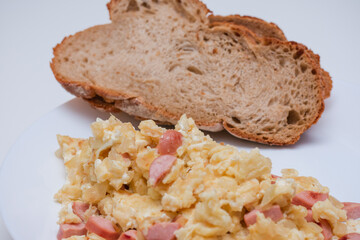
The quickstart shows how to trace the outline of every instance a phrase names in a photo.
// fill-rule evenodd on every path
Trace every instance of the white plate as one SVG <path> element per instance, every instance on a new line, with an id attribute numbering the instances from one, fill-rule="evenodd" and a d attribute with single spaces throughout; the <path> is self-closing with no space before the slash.
<path id="1" fill-rule="evenodd" d="M 98 112 L 79 99 L 74 99 L 49 113 L 41 118 L 26 131 L 22 135 L 8 153 L 0 172 L 0 209 L 5 223 L 10 233 L 15 240 L 32 239 L 41 239 L 46 240 L 55 239 L 58 228 L 56 223 L 58 219 L 57 215 L 60 206 L 53 200 L 53 196 L 62 185 L 65 179 L 64 167 L 61 160 L 55 157 L 54 153 L 58 147 L 55 134 L 60 134 L 88 138 L 91 134 L 90 125 L 97 117 L 108 118 L 108 114 Z M 326 109 L 319 122 L 303 135 L 300 141 L 296 145 L 285 147 L 273 147 L 252 143 L 237 139 L 225 133 L 210 134 L 215 140 L 236 145 L 241 149 L 260 148 L 262 154 L 271 158 L 273 163 L 273 172 L 278 175 L 281 168 L 297 168 L 301 175 L 313 176 L 319 179 L 322 184 L 329 187 L 332 195 L 343 201 L 353 201 L 360 202 L 360 193 L 356 183 L 360 183 L 360 126 L 359 122 L 360 116 L 360 86 L 354 84 L 336 83 L 331 98 L 326 101 Z M 117 115 L 123 121 L 130 121 L 137 125 L 137 121 L 125 114 Z"/>

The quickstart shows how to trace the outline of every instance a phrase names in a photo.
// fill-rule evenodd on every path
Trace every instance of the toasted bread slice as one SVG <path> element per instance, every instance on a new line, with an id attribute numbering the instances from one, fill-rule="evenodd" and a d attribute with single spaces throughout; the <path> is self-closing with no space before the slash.
<path id="1" fill-rule="evenodd" d="M 109 110 L 119 109 L 140 118 L 149 118 L 162 122 L 175 123 L 183 113 L 193 118 L 200 128 L 211 131 L 220 131 L 224 128 L 236 137 L 269 144 L 283 145 L 295 143 L 303 132 L 318 120 L 324 108 L 322 93 L 323 84 L 319 62 L 307 48 L 300 44 L 277 39 L 260 37 L 242 25 L 226 22 L 211 22 L 208 17 L 209 11 L 205 5 L 196 0 L 156 0 L 152 1 L 132 0 L 113 0 L 108 5 L 112 23 L 93 27 L 66 38 L 54 48 L 54 56 L 51 66 L 56 78 L 66 90 L 89 101 L 95 106 Z"/>

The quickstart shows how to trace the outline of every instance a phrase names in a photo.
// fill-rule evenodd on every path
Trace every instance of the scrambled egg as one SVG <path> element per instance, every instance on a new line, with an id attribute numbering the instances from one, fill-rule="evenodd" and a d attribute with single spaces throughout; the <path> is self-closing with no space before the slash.
<path id="1" fill-rule="evenodd" d="M 257 148 L 247 153 L 231 146 L 217 143 L 199 131 L 193 120 L 183 116 L 174 129 L 183 135 L 182 144 L 176 151 L 176 161 L 167 175 L 155 186 L 149 183 L 149 171 L 151 164 L 159 155 L 156 147 L 165 129 L 158 126 L 151 120 L 141 122 L 138 131 L 129 123 L 123 123 L 112 116 L 106 121 L 98 119 L 91 126 L 94 136 L 84 140 L 58 135 L 59 149 L 58 153 L 63 159 L 67 174 L 66 182 L 54 197 L 63 205 L 58 223 L 78 223 L 82 220 L 72 212 L 71 203 L 77 201 L 89 203 L 90 207 L 85 214 L 85 219 L 97 212 L 123 231 L 136 228 L 145 234 L 149 226 L 159 222 L 168 222 L 180 217 L 182 221 L 182 227 L 174 233 L 178 239 L 237 239 L 241 240 L 274 239 L 323 239 L 322 228 L 314 222 L 306 222 L 307 208 L 291 204 L 292 197 L 300 191 L 307 190 L 328 193 L 328 189 L 320 185 L 316 179 L 309 177 L 299 177 L 295 170 L 287 169 L 282 171 L 282 177 L 271 176 L 271 161 L 260 154 Z M 348 232 L 360 232 L 359 222 L 350 219 L 346 224 L 346 214 L 340 203 L 331 197 L 325 201 L 317 202 L 312 208 L 314 220 L 325 219 L 330 223 L 334 235 L 333 239 L 337 239 Z M 280 206 L 285 217 L 276 223 L 258 212 L 256 223 L 248 227 L 244 223 L 244 214 L 254 209 L 265 208 L 276 204 Z M 67 239 L 103 239 L 95 234 L 90 233 L 86 236 L 73 236 Z"/>

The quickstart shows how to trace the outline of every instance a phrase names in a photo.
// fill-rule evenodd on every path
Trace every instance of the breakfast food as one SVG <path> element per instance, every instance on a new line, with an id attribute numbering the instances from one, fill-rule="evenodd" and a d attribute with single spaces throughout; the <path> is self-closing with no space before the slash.
<path id="1" fill-rule="evenodd" d="M 226 130 L 236 137 L 269 144 L 283 145 L 295 143 L 306 130 L 319 119 L 324 109 L 324 98 L 329 96 L 331 88 L 331 78 L 320 66 L 318 56 L 301 44 L 287 41 L 277 26 L 255 18 L 232 16 L 226 17 L 208 16 L 210 12 L 205 5 L 196 0 L 158 0 L 154 1 L 132 0 L 112 0 L 108 5 L 112 23 L 93 27 L 64 39 L 62 43 L 55 47 L 51 67 L 56 78 L 66 90 L 86 100 L 96 107 L 110 111 L 120 110 L 140 118 L 152 119 L 162 123 L 175 124 L 183 113 L 193 118 L 200 129 L 212 131 Z"/>
<path id="2" fill-rule="evenodd" d="M 360 239 L 360 203 L 341 203 L 329 194 L 328 188 L 321 185 L 315 178 L 298 176 L 297 170 L 284 169 L 281 176 L 271 175 L 271 161 L 260 154 L 257 149 L 247 152 L 222 143 L 216 143 L 197 128 L 194 121 L 183 115 L 173 131 L 158 127 L 153 120 L 141 121 L 138 131 L 129 123 L 123 123 L 113 116 L 106 120 L 99 119 L 91 125 L 94 136 L 87 139 L 80 139 L 58 135 L 59 147 L 58 155 L 63 158 L 67 174 L 67 181 L 54 197 L 62 206 L 59 216 L 59 226 L 58 239 L 77 240 L 88 239 L 92 240 L 155 239 L 159 240 L 180 239 L 220 239 L 257 240 L 320 239 L 331 240 Z"/>

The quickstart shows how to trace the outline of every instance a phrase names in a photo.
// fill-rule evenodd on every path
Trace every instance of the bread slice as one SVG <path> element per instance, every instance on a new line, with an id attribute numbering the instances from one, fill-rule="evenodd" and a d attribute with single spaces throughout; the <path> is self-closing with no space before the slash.
<path id="1" fill-rule="evenodd" d="M 259 37 L 262 38 L 273 38 L 284 41 L 287 41 L 285 35 L 281 29 L 277 25 L 273 23 L 269 23 L 261 19 L 254 17 L 249 16 L 231 15 L 225 16 L 213 15 L 209 15 L 208 18 L 210 22 L 210 25 L 214 23 L 225 22 L 231 23 L 237 25 L 245 26 Z M 326 98 L 330 97 L 330 93 L 332 88 L 332 81 L 330 76 L 328 72 L 322 69 L 321 70 L 322 85 L 323 97 Z M 110 15 L 110 19 L 113 21 L 116 21 L 121 18 L 122 12 L 118 11 L 119 5 L 117 1 L 113 1 L 109 3 L 108 7 Z M 320 57 L 316 54 L 309 50 L 310 54 L 312 53 L 312 58 L 313 56 L 315 62 L 320 63 Z M 202 6 L 205 8 L 207 6 Z"/>
<path id="2" fill-rule="evenodd" d="M 210 15 L 209 17 L 210 23 L 226 22 L 244 26 L 255 33 L 258 37 L 267 38 L 273 38 L 278 39 L 283 41 L 287 41 L 287 40 L 283 32 L 277 25 L 273 23 L 269 23 L 261 19 L 254 17 L 248 16 L 232 15 L 226 16 Z M 323 86 L 322 85 L 323 93 L 323 97 L 326 98 L 330 97 L 332 86 L 332 80 L 328 72 L 321 68 L 321 75 Z M 309 50 L 315 62 L 320 63 L 320 56 L 316 54 Z"/>
<path id="3" fill-rule="evenodd" d="M 324 109 L 324 100 L 322 96 L 323 82 L 319 62 L 306 47 L 298 43 L 260 37 L 243 25 L 226 22 L 211 22 L 208 17 L 209 11 L 204 4 L 196 0 L 112 0 L 108 5 L 112 23 L 93 27 L 66 38 L 54 48 L 54 56 L 51 66 L 56 78 L 66 90 L 90 102 L 97 107 L 112 110 L 118 109 L 141 118 L 149 118 L 162 122 L 175 123 L 184 112 L 194 119 L 200 128 L 211 131 L 219 131 L 225 129 L 236 137 L 269 144 L 282 145 L 295 143 L 303 132 L 318 120 Z"/>

